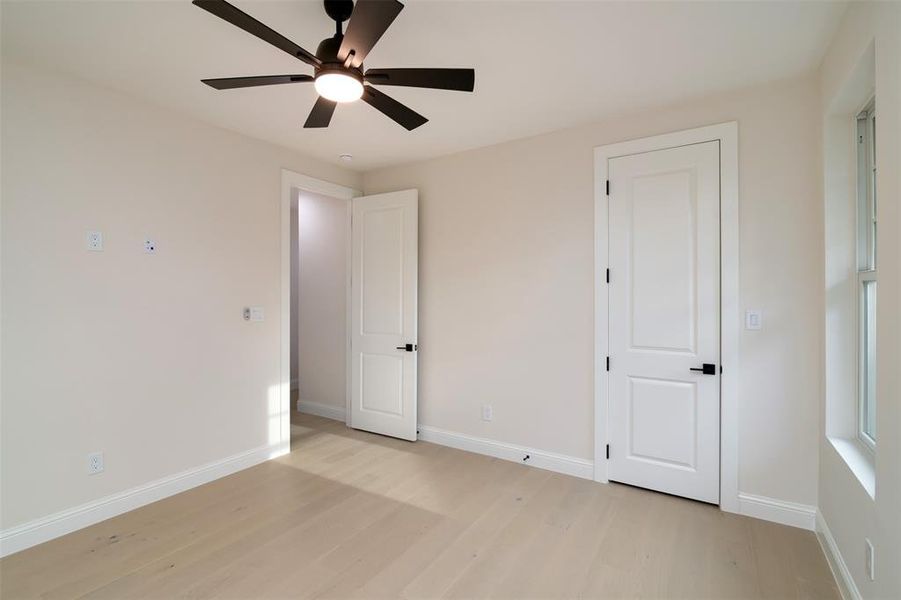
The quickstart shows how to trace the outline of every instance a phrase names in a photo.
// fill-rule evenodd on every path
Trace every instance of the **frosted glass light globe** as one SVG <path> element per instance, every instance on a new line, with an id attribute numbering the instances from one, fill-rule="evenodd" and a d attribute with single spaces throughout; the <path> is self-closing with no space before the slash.
<path id="1" fill-rule="evenodd" d="M 315 80 L 314 85 L 316 90 L 319 95 L 329 100 L 336 102 L 349 102 L 357 100 L 362 96 L 363 90 L 363 86 L 361 82 L 355 78 L 341 73 L 325 73 L 318 76 Z"/>

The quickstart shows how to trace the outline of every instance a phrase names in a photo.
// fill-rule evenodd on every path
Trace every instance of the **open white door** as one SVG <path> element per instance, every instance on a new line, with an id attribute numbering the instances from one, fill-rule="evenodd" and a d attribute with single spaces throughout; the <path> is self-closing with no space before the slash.
<path id="1" fill-rule="evenodd" d="M 614 158 L 609 161 L 609 254 L 610 266 L 609 303 L 609 479 L 711 503 L 719 503 L 720 363 L 720 176 L 719 141 L 714 141 Z"/>
<path id="2" fill-rule="evenodd" d="M 408 190 L 353 198 L 352 233 L 351 401 L 350 427 L 414 441 L 417 436 L 417 314 L 418 288 L 418 190 Z"/>

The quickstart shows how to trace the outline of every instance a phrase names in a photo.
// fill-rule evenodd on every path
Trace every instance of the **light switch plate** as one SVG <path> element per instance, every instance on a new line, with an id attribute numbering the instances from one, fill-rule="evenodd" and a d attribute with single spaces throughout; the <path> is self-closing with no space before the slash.
<path id="1" fill-rule="evenodd" d="M 259 322 L 264 321 L 264 311 L 263 307 L 255 306 L 250 308 L 250 320 L 255 322 Z"/>
<path id="2" fill-rule="evenodd" d="M 762 314 L 760 310 L 746 310 L 746 321 L 745 326 L 747 330 L 758 330 L 762 329 Z"/>

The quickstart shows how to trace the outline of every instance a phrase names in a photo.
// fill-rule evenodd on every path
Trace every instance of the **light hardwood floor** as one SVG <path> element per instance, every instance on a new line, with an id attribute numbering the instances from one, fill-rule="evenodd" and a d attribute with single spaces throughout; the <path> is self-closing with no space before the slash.
<path id="1" fill-rule="evenodd" d="M 604 485 L 421 442 L 413 444 L 347 429 L 341 423 L 304 415 L 294 415 L 291 454 L 0 560 L 0 595 L 4 600 L 23 597 L 68 598 L 434 598 L 839 598 L 837 588 L 813 533 L 724 513 L 711 506 L 615 484 Z"/>

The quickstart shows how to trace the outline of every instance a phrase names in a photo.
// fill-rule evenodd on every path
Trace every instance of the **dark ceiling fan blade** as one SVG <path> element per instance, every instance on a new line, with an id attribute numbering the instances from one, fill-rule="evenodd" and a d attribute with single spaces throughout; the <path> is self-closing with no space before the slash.
<path id="1" fill-rule="evenodd" d="M 428 119 L 385 94 L 370 86 L 365 86 L 362 99 L 402 126 L 411 131 L 427 122 Z"/>
<path id="2" fill-rule="evenodd" d="M 321 61 L 315 56 L 288 39 L 239 9 L 224 0 L 193 0 L 193 4 L 263 40 L 304 62 L 315 67 L 321 66 Z"/>
<path id="3" fill-rule="evenodd" d="M 404 86 L 472 92 L 474 88 L 474 69 L 446 68 L 401 68 L 399 69 L 368 69 L 365 74 L 365 81 L 377 85 L 385 85 Z"/>
<path id="4" fill-rule="evenodd" d="M 205 79 L 201 81 L 211 87 L 220 90 L 251 87 L 315 81 L 313 77 L 308 75 L 301 74 L 297 75 L 281 75 L 238 77 L 209 79 Z"/>
<path id="5" fill-rule="evenodd" d="M 349 66 L 357 68 L 362 64 L 365 58 L 404 7 L 398 0 L 357 0 L 355 5 L 338 53 L 338 59 L 343 62 L 347 61 L 349 53 L 353 53 Z"/>
<path id="6" fill-rule="evenodd" d="M 314 105 L 304 125 L 304 128 L 323 128 L 328 126 L 337 105 L 337 103 L 326 99 L 320 96 Z"/>

